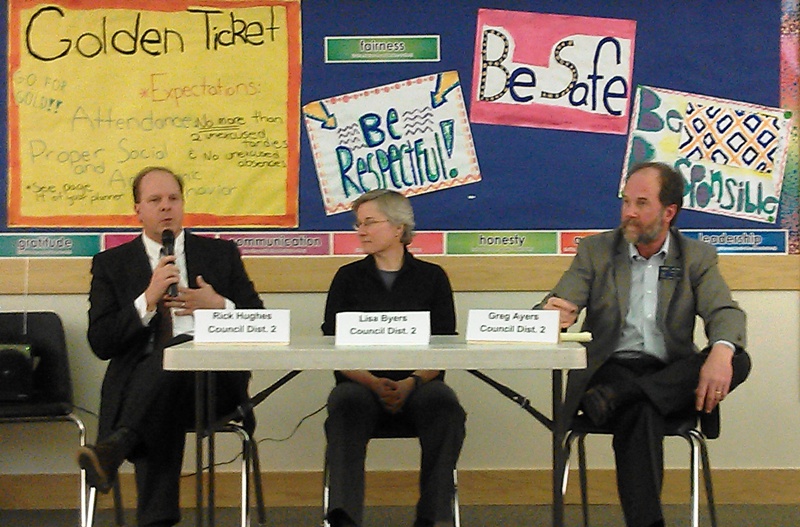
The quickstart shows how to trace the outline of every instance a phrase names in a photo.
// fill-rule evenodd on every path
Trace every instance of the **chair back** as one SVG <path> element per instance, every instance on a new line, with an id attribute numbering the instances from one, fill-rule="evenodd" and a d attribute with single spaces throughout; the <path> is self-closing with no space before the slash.
<path id="1" fill-rule="evenodd" d="M 27 343 L 31 345 L 35 363 L 33 382 L 34 390 L 33 396 L 29 401 L 0 405 L 0 416 L 6 417 L 67 414 L 72 411 L 73 394 L 64 329 L 59 315 L 53 312 L 0 312 L 0 342 L 13 343 Z"/>

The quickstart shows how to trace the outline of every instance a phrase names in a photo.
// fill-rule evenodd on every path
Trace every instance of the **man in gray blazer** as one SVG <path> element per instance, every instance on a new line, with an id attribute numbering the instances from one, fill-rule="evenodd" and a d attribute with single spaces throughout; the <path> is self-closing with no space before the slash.
<path id="1" fill-rule="evenodd" d="M 684 178 L 667 164 L 651 162 L 632 167 L 624 188 L 620 227 L 582 239 L 572 265 L 538 307 L 559 310 L 562 329 L 571 326 L 585 307 L 586 313 L 583 329 L 592 333 L 592 341 L 587 344 L 587 369 L 570 371 L 565 406 L 566 415 L 574 415 L 580 410 L 596 424 L 612 430 L 620 499 L 628 527 L 656 527 L 664 525 L 660 499 L 663 468 L 664 417 L 689 411 L 709 412 L 749 375 L 751 361 L 745 350 L 746 316 L 734 300 L 718 268 L 716 250 L 708 244 L 685 237 L 673 226 L 683 201 Z M 702 318 L 709 345 L 701 351 L 693 342 L 696 317 Z"/>

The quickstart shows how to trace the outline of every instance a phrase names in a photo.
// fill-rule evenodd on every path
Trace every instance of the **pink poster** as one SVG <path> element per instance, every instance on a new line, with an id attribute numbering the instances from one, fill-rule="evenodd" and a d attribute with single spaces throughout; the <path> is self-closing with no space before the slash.
<path id="1" fill-rule="evenodd" d="M 618 134 L 627 134 L 636 24 L 635 20 L 626 20 L 481 9 L 478 14 L 474 56 L 471 109 L 470 122 Z"/>

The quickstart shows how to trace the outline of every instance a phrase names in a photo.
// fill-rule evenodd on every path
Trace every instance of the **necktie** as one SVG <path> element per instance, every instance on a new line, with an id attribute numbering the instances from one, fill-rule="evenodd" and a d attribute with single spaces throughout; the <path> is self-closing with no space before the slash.
<path id="1" fill-rule="evenodd" d="M 171 310 L 165 306 L 163 298 L 157 304 L 157 312 L 159 316 L 156 338 L 156 348 L 160 350 L 164 348 L 169 341 L 173 338 L 173 323 Z M 160 255 L 162 258 L 166 255 L 166 251 L 163 246 L 160 251 Z"/>
<path id="2" fill-rule="evenodd" d="M 156 345 L 156 349 L 160 350 L 163 349 L 173 336 L 173 323 L 170 309 L 166 307 L 163 300 L 160 300 L 157 305 L 157 311 L 159 318 L 157 322 Z"/>

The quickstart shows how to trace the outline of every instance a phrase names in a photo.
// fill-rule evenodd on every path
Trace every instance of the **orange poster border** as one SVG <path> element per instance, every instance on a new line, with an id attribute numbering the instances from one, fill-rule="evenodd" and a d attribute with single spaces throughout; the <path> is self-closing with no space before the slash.
<path id="1" fill-rule="evenodd" d="M 64 8 L 79 10 L 102 9 L 137 9 L 168 12 L 176 11 L 196 5 L 197 1 L 187 0 L 57 0 L 53 2 L 44 2 L 40 0 L 9 0 L 8 23 L 7 105 L 8 133 L 8 195 L 7 228 L 12 229 L 30 227 L 113 227 L 138 226 L 138 221 L 132 214 L 106 215 L 76 215 L 24 216 L 21 211 L 22 204 L 21 195 L 20 122 L 18 110 L 13 100 L 12 83 L 12 72 L 17 71 L 21 63 L 21 52 L 18 38 L 12 38 L 12 29 L 18 33 L 21 29 L 21 10 L 41 5 L 57 5 Z M 218 215 L 207 213 L 186 213 L 184 219 L 186 226 L 212 227 L 297 227 L 299 223 L 300 92 L 302 64 L 300 0 L 205 0 L 208 7 L 233 8 L 280 6 L 286 9 L 288 27 L 288 65 L 287 138 L 289 146 L 287 152 L 286 213 L 279 215 Z"/>

